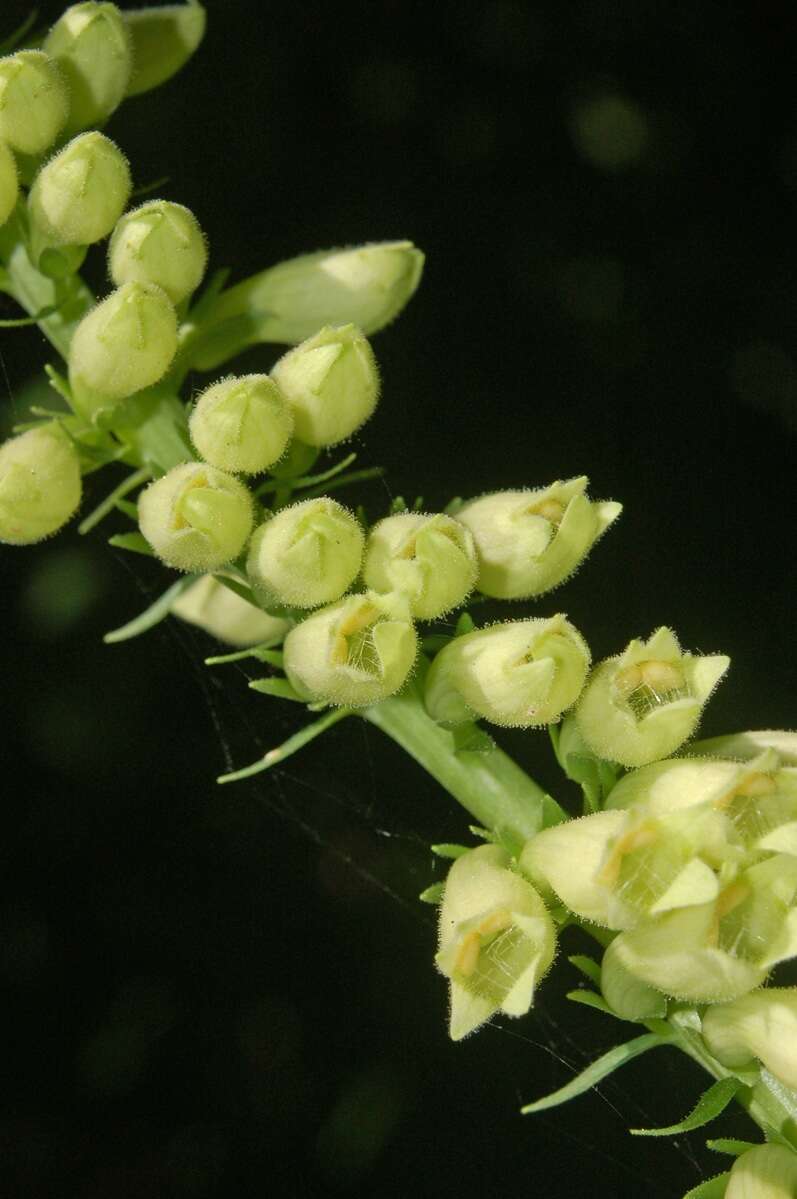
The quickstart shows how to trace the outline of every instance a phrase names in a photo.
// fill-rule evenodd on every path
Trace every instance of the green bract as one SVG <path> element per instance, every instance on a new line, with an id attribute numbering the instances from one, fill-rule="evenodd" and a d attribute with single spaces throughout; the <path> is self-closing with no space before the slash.
<path id="1" fill-rule="evenodd" d="M 268 375 L 247 375 L 225 379 L 209 387 L 198 397 L 190 418 L 190 432 L 194 445 L 205 460 L 218 467 L 235 473 L 256 474 L 271 466 L 283 456 L 294 428 L 292 412 L 278 387 Z"/>
<path id="2" fill-rule="evenodd" d="M 580 732 L 591 749 L 602 758 L 630 767 L 640 766 L 671 755 L 696 729 L 703 707 L 730 664 L 730 659 L 723 655 L 697 656 L 681 651 L 675 635 L 668 628 L 659 628 L 647 642 L 633 639 L 621 655 L 606 660 L 595 668 L 577 706 L 576 718 Z"/>
<path id="3" fill-rule="evenodd" d="M 76 403 L 89 416 L 158 381 L 165 373 L 177 349 L 177 320 L 174 308 L 164 293 L 154 285 L 129 283 L 112 293 L 85 316 L 74 333 L 69 356 L 69 377 Z"/>
<path id="4" fill-rule="evenodd" d="M 331 498 L 321 497 L 296 503 L 281 510 L 258 528 L 253 536 L 247 560 L 247 571 L 256 588 L 263 593 L 265 600 L 292 607 L 309 608 L 332 602 L 344 594 L 359 573 L 363 553 L 364 537 L 360 524 L 353 515 Z"/>
<path id="5" fill-rule="evenodd" d="M 69 100 L 66 85 L 60 71 L 49 55 L 37 50 L 23 50 L 0 60 L 0 137 L 18 152 L 30 155 L 42 154 L 53 143 L 66 120 L 69 107 Z"/>
<path id="6" fill-rule="evenodd" d="M 415 619 L 433 620 L 461 604 L 474 587 L 477 570 L 475 548 L 469 531 L 457 521 L 443 514 L 400 513 L 389 517 L 377 523 L 369 534 L 363 566 L 363 578 L 366 585 L 377 591 L 400 591 L 407 595 Z"/>
<path id="7" fill-rule="evenodd" d="M 778 1144 L 764 1144 L 751 1149 L 739 1156 L 733 1165 L 723 1199 L 793 1199 L 797 1192 L 797 1154 L 786 1146 Z"/>
<path id="8" fill-rule="evenodd" d="M 493 598 L 520 599 L 539 595 L 561 584 L 578 566 L 596 541 L 620 514 L 622 505 L 612 502 L 592 502 L 586 495 L 587 477 L 579 477 L 541 489 L 498 492 L 469 502 L 457 512 L 457 519 L 467 526 L 473 535 L 479 559 L 478 589 Z"/>
<path id="9" fill-rule="evenodd" d="M 172 605 L 171 614 L 204 630 L 219 640 L 237 647 L 246 647 L 269 641 L 280 641 L 290 626 L 287 621 L 270 615 L 242 598 L 212 575 L 203 576 L 185 590 Z"/>
<path id="10" fill-rule="evenodd" d="M 167 564 L 181 570 L 209 572 L 228 563 L 239 555 L 245 546 L 253 521 L 252 500 L 246 487 L 229 474 L 201 463 L 187 463 L 176 467 L 150 485 L 141 495 L 138 505 L 140 529 L 157 555 Z"/>
<path id="11" fill-rule="evenodd" d="M 349 707 L 358 707 L 376 703 L 399 690 L 412 670 L 417 652 L 417 639 L 405 596 L 369 593 L 352 595 L 311 615 L 289 633 L 284 642 L 284 670 L 294 689 L 304 698 Z"/>
<path id="12" fill-rule="evenodd" d="M 497 624 L 455 638 L 437 654 L 427 675 L 425 695 L 426 707 L 432 717 L 441 723 L 453 725 L 479 716 L 499 725 L 518 727 L 533 727 L 551 723 L 576 701 L 586 678 L 590 659 L 588 646 L 575 627 L 560 614 L 548 619 L 539 618 Z"/>
<path id="13" fill-rule="evenodd" d="M 274 366 L 271 374 L 293 409 L 296 435 L 301 441 L 314 446 L 332 446 L 351 436 L 373 413 L 378 399 L 379 379 L 376 362 L 368 341 L 356 326 L 326 327 L 283 356 Z"/>
<path id="14" fill-rule="evenodd" d="M 112 141 L 99 132 L 89 132 L 76 137 L 42 168 L 33 183 L 28 202 L 30 217 L 35 235 L 43 245 L 91 245 L 110 233 L 124 209 L 130 194 L 131 178 L 126 158 Z"/>
<path id="15" fill-rule="evenodd" d="M 15 159 L 13 154 L 4 142 L 0 139 L 0 227 L 6 222 L 15 208 L 19 192 L 19 185 Z"/>
<path id="16" fill-rule="evenodd" d="M 0 448 L 0 541 L 18 545 L 34 543 L 57 531 L 76 512 L 81 496 L 81 477 L 78 457 L 73 445 L 54 422 L 34 428 L 8 440 Z"/>
<path id="17" fill-rule="evenodd" d="M 132 39 L 133 71 L 125 93 L 129 96 L 139 94 L 159 86 L 181 69 L 198 47 L 204 35 L 206 22 L 205 9 L 195 0 L 185 3 L 131 10 L 127 9 L 121 14 Z"/>
<path id="18" fill-rule="evenodd" d="M 203 233 L 196 218 L 187 207 L 168 201 L 150 201 L 127 213 L 116 224 L 109 246 L 109 269 L 111 277 L 117 286 L 130 281 L 150 282 L 161 286 L 174 304 L 178 304 L 195 290 L 203 277 L 207 260 L 207 247 Z"/>
<path id="19" fill-rule="evenodd" d="M 68 85 L 70 105 L 66 133 L 74 133 L 91 126 L 102 125 L 123 99 L 131 75 L 132 61 L 130 37 L 117 5 L 86 0 L 67 9 L 45 38 L 43 49 L 54 58 L 64 74 Z"/>
<path id="20" fill-rule="evenodd" d="M 499 1011 L 511 1016 L 524 1015 L 532 1005 L 536 985 L 550 967 L 555 951 L 555 929 L 544 903 L 532 886 L 510 868 L 510 856 L 498 846 L 484 845 L 463 855 L 450 867 L 439 915 L 439 950 L 435 961 L 450 983 L 450 1035 L 455 1041 L 463 1038 Z"/>
<path id="21" fill-rule="evenodd" d="M 750 1066 L 756 1058 L 786 1086 L 793 1090 L 797 1089 L 797 988 L 769 988 L 755 991 L 730 1003 L 708 1007 L 702 1019 L 702 1035 L 711 1054 L 727 1067 L 734 1069 Z"/>

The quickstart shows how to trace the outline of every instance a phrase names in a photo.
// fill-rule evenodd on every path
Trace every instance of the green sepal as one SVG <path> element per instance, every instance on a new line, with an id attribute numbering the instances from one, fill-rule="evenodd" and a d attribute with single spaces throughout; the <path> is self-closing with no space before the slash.
<path id="1" fill-rule="evenodd" d="M 441 858 L 448 860 L 455 860 L 462 856 L 469 851 L 469 847 L 463 845 L 451 843 L 438 843 L 430 846 L 432 853 Z"/>
<path id="2" fill-rule="evenodd" d="M 718 1138 L 706 1140 L 706 1147 L 715 1152 L 737 1157 L 755 1147 L 757 1143 L 733 1138 Z"/>
<path id="3" fill-rule="evenodd" d="M 431 885 L 425 889 L 418 895 L 418 899 L 422 902 L 432 905 L 439 905 L 442 901 L 443 895 L 445 888 L 445 882 L 443 881 Z"/>
<path id="4" fill-rule="evenodd" d="M 730 1176 L 730 1172 L 726 1172 L 701 1183 L 684 1194 L 683 1199 L 723 1199 Z"/>
<path id="5" fill-rule="evenodd" d="M 151 557 L 155 556 L 149 544 L 140 532 L 127 532 L 129 533 L 115 534 L 108 539 L 108 544 L 113 547 L 140 554 Z"/>
<path id="6" fill-rule="evenodd" d="M 205 665 L 218 665 L 232 663 L 251 658 L 264 662 L 269 660 L 267 656 L 275 646 L 281 643 L 281 637 L 272 639 L 257 645 L 232 652 L 227 654 L 212 656 L 205 659 Z"/>
<path id="7" fill-rule="evenodd" d="M 328 728 L 343 719 L 353 714 L 351 710 L 344 708 L 336 708 L 329 711 L 320 719 L 304 727 L 278 747 L 269 751 L 260 759 L 248 766 L 218 777 L 217 782 L 221 784 L 237 781 L 256 775 L 278 764 L 324 733 Z"/>
<path id="8" fill-rule="evenodd" d="M 622 1019 L 611 1008 L 606 1002 L 601 995 L 586 988 L 582 988 L 569 991 L 566 994 L 566 998 L 571 1001 L 587 1006 L 599 1011 L 603 1014 L 609 1015 L 615 1018 Z"/>
<path id="9" fill-rule="evenodd" d="M 582 1071 L 566 1085 L 551 1093 L 521 1108 L 521 1114 L 531 1114 L 560 1105 L 590 1090 L 623 1065 L 651 1049 L 670 1043 L 670 1038 L 656 1033 L 646 1033 L 634 1039 L 611 1049 Z"/>
<path id="10" fill-rule="evenodd" d="M 249 688 L 263 694 L 290 701 L 304 703 L 303 698 L 297 694 L 286 679 L 268 677 L 258 680 L 249 681 Z"/>
<path id="11" fill-rule="evenodd" d="M 692 1111 L 680 1121 L 670 1126 L 658 1128 L 637 1128 L 628 1130 L 632 1135 L 649 1137 L 676 1136 L 704 1126 L 720 1115 L 742 1087 L 741 1083 L 735 1076 L 716 1080 L 700 1097 Z"/>
<path id="12" fill-rule="evenodd" d="M 197 0 L 189 0 L 184 4 L 174 4 L 158 8 L 152 7 L 123 11 L 122 15 L 131 37 L 133 57 L 133 71 L 126 90 L 126 97 L 137 95 L 158 87 L 179 71 L 196 51 L 204 36 L 206 24 L 205 10 Z"/>
<path id="13" fill-rule="evenodd" d="M 489 753 L 495 749 L 495 742 L 485 731 L 472 722 L 456 727 L 452 732 L 454 744 L 455 753 Z"/>
<path id="14" fill-rule="evenodd" d="M 600 987 L 601 979 L 601 966 L 591 958 L 585 955 L 576 954 L 568 956 L 568 961 L 586 977 Z"/>

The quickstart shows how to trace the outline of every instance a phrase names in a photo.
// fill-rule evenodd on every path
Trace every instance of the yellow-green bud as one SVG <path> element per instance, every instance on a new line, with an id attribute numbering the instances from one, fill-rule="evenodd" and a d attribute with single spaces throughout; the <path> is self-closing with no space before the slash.
<path id="1" fill-rule="evenodd" d="M 154 285 L 129 283 L 112 293 L 85 316 L 76 330 L 70 347 L 69 368 L 70 382 L 78 407 L 91 414 L 157 382 L 166 372 L 177 349 L 177 320 L 174 308 L 164 293 Z"/>
<path id="2" fill-rule="evenodd" d="M 582 737 L 597 755 L 628 767 L 640 766 L 669 756 L 695 731 L 705 704 L 731 662 L 724 655 L 694 656 L 681 650 L 674 634 L 668 628 L 659 628 L 648 641 L 633 640 L 621 655 L 608 659 L 596 667 L 578 703 L 576 718 Z"/>
<path id="3" fill-rule="evenodd" d="M 191 414 L 189 425 L 192 441 L 203 458 L 211 464 L 235 473 L 256 474 L 273 465 L 284 454 L 292 433 L 294 415 L 278 387 L 268 375 L 253 374 L 239 377 L 230 377 L 208 387 L 198 398 Z"/>
<path id="4" fill-rule="evenodd" d="M 553 962 L 556 938 L 553 922 L 540 896 L 526 880 L 510 868 L 510 856 L 498 846 L 486 845 L 467 852 L 454 862 L 447 877 L 439 918 L 439 950 L 435 960 L 439 969 L 449 979 L 451 1004 L 449 1032 L 453 1040 L 460 1040 L 499 1011 L 511 1016 L 521 1016 L 531 1008 L 536 986 Z"/>
<path id="5" fill-rule="evenodd" d="M 129 97 L 155 88 L 173 76 L 188 60 L 198 47 L 204 35 L 206 22 L 205 9 L 195 0 L 186 3 L 124 11 L 122 15 L 132 39 L 133 70 L 126 93 Z"/>
<path id="6" fill-rule="evenodd" d="M 579 477 L 536 490 L 505 491 L 487 495 L 467 503 L 457 514 L 457 518 L 472 531 L 479 559 L 478 589 L 492 598 L 521 599 L 539 595 L 559 585 L 573 573 L 596 541 L 623 510 L 617 502 L 592 502 L 586 495 L 587 477 Z"/>
<path id="7" fill-rule="evenodd" d="M 0 448 L 0 542 L 19 545 L 37 542 L 57 531 L 76 512 L 81 496 L 81 481 L 79 461 L 74 446 L 56 423 L 36 427 L 6 441 Z"/>
<path id="8" fill-rule="evenodd" d="M 247 571 L 256 588 L 265 598 L 290 607 L 311 608 L 334 601 L 345 593 L 359 573 L 363 553 L 364 537 L 360 524 L 353 515 L 337 502 L 326 496 L 299 502 L 282 509 L 258 528 L 253 535 L 247 561 Z"/>
<path id="9" fill-rule="evenodd" d="M 212 575 L 203 576 L 185 590 L 171 607 L 171 614 L 202 629 L 219 640 L 233 646 L 242 648 L 283 638 L 290 626 L 286 620 L 270 615 L 242 598 Z"/>
<path id="10" fill-rule="evenodd" d="M 284 644 L 284 670 L 294 689 L 308 701 L 326 701 L 335 705 L 355 707 L 376 703 L 399 690 L 411 672 L 417 653 L 417 638 L 405 596 L 368 592 L 349 596 L 311 615 L 288 634 Z"/>
<path id="11" fill-rule="evenodd" d="M 707 1009 L 702 1020 L 703 1037 L 711 1054 L 727 1067 L 735 1069 L 750 1065 L 756 1058 L 789 1089 L 797 1090 L 797 987 L 757 990 L 730 1003 L 712 1006 Z"/>
<path id="12" fill-rule="evenodd" d="M 739 1156 L 733 1164 L 723 1199 L 793 1199 L 797 1193 L 797 1154 L 786 1146 L 778 1144 L 763 1144 L 747 1151 Z"/>
<path id="13" fill-rule="evenodd" d="M 576 914 L 599 925 L 611 925 L 611 890 L 601 875 L 609 847 L 620 835 L 626 822 L 624 813 L 617 811 L 602 811 L 592 815 L 568 821 L 544 830 L 525 844 L 520 859 L 520 867 L 536 886 L 546 891 L 551 890 Z"/>
<path id="14" fill-rule="evenodd" d="M 178 570 L 210 572 L 238 557 L 245 545 L 252 526 L 253 516 L 252 500 L 247 488 L 231 475 L 202 463 L 187 463 L 175 467 L 148 487 L 140 497 L 138 506 L 141 531 L 160 559 Z"/>
<path id="15" fill-rule="evenodd" d="M 88 127 L 102 125 L 123 99 L 130 77 L 132 66 L 130 37 L 119 9 L 113 3 L 102 3 L 86 0 L 67 9 L 50 31 L 43 44 L 43 49 L 54 58 L 65 75 L 69 90 L 70 107 L 66 127 L 66 133 L 75 133 Z"/>
<path id="16" fill-rule="evenodd" d="M 30 192 L 28 204 L 34 236 L 44 245 L 90 245 L 109 235 L 125 207 L 131 190 L 131 178 L 126 158 L 115 144 L 101 133 L 94 131 L 76 136 L 53 158 L 37 174 Z"/>
<path id="17" fill-rule="evenodd" d="M 540 618 L 497 624 L 455 638 L 437 655 L 427 675 L 424 703 L 433 719 L 445 724 L 456 724 L 479 716 L 499 725 L 515 727 L 534 727 L 551 723 L 576 701 L 585 681 L 590 661 L 589 648 L 579 632 L 560 614 L 549 619 Z"/>
<path id="18" fill-rule="evenodd" d="M 4 142 L 0 139 L 0 227 L 6 222 L 15 208 L 19 192 L 19 186 L 16 163 L 13 154 Z"/>
<path id="19" fill-rule="evenodd" d="M 379 379 L 377 365 L 368 341 L 354 325 L 326 327 L 282 357 L 273 368 L 272 375 L 293 408 L 296 437 L 312 446 L 333 446 L 351 436 L 374 413 L 379 393 Z"/>
<path id="20" fill-rule="evenodd" d="M 207 262 L 207 247 L 204 235 L 196 218 L 188 208 L 170 201 L 153 200 L 127 213 L 116 224 L 109 246 L 109 269 L 112 280 L 118 286 L 129 281 L 151 282 L 161 287 L 176 305 L 192 293 L 201 282 Z"/>
<path id="21" fill-rule="evenodd" d="M 661 992 L 649 986 L 632 975 L 620 962 L 612 942 L 605 951 L 601 965 L 600 983 L 602 995 L 614 1012 L 623 1019 L 633 1021 L 640 1021 L 664 1016 L 666 1011 L 666 998 Z"/>
<path id="22" fill-rule="evenodd" d="M 400 591 L 407 595 L 415 619 L 433 620 L 463 603 L 475 584 L 477 571 L 476 555 L 471 533 L 456 520 L 443 514 L 400 513 L 380 521 L 369 533 L 363 566 L 363 577 L 365 585 L 377 591 Z"/>
<path id="23" fill-rule="evenodd" d="M 65 82 L 59 69 L 49 55 L 37 50 L 23 50 L 0 60 L 0 137 L 18 152 L 30 155 L 42 154 L 53 143 L 66 120 L 69 107 L 69 99 Z"/>

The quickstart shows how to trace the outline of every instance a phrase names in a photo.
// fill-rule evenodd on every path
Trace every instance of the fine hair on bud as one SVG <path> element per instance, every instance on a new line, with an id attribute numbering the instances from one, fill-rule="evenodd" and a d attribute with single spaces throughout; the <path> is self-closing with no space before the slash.
<path id="1" fill-rule="evenodd" d="M 25 545 L 40 541 L 59 530 L 77 510 L 81 496 L 81 474 L 77 451 L 66 435 L 55 422 L 35 427 L 8 440 L 0 446 L 0 541 L 10 544 Z"/>
<path id="2" fill-rule="evenodd" d="M 45 245 L 90 245 L 104 238 L 110 233 L 127 204 L 132 184 L 128 163 L 120 149 L 102 133 L 91 131 L 77 136 L 43 166 L 35 178 L 28 200 L 33 239 Z"/>
<path id="3" fill-rule="evenodd" d="M 478 589 L 484 594 L 499 599 L 526 599 L 542 594 L 563 583 L 578 567 L 598 539 L 619 516 L 622 507 L 619 503 L 591 501 L 586 494 L 588 479 L 582 476 L 535 490 L 506 491 L 485 495 L 466 504 L 457 512 L 457 519 L 467 526 L 473 535 L 479 559 Z"/>
<path id="4" fill-rule="evenodd" d="M 15 157 L 6 144 L 0 139 L 0 226 L 4 225 L 12 213 L 16 205 L 19 193 L 19 184 Z"/>
<path id="5" fill-rule="evenodd" d="M 208 256 L 206 239 L 194 214 L 186 206 L 166 200 L 151 200 L 125 214 L 116 224 L 109 245 L 109 273 L 117 287 L 128 281 L 150 282 L 159 285 L 176 305 L 194 292 L 204 276 Z"/>
<path id="6" fill-rule="evenodd" d="M 69 107 L 68 91 L 62 74 L 54 60 L 47 54 L 38 50 L 22 50 L 0 60 L 0 138 L 16 151 L 29 155 L 43 154 L 52 144 L 66 121 Z"/>
<path id="7" fill-rule="evenodd" d="M 257 474 L 272 466 L 284 455 L 293 431 L 293 416 L 291 408 L 270 376 L 262 373 L 223 379 L 207 388 L 198 397 L 191 413 L 189 424 L 191 438 L 200 455 L 211 464 L 234 473 Z"/>
<path id="8" fill-rule="evenodd" d="M 293 408 L 296 436 L 307 444 L 320 447 L 331 447 L 347 439 L 367 421 L 375 409 L 379 393 L 379 378 L 377 364 L 369 343 L 361 331 L 352 324 L 336 327 L 326 327 L 280 358 L 272 370 L 272 376 Z"/>
<path id="9" fill-rule="evenodd" d="M 406 598 L 398 594 L 381 595 L 368 592 L 349 596 L 312 614 L 289 632 L 284 643 L 284 671 L 295 691 L 308 701 L 323 701 L 344 707 L 360 707 L 377 703 L 398 691 L 410 676 L 417 654 L 417 639 Z"/>
<path id="10" fill-rule="evenodd" d="M 246 544 L 253 523 L 253 503 L 248 489 L 232 475 L 202 463 L 186 463 L 173 468 L 165 475 L 148 486 L 139 499 L 138 507 L 141 532 L 161 560 L 176 569 L 194 572 L 211 572 L 239 557 Z"/>
<path id="11" fill-rule="evenodd" d="M 75 133 L 92 126 L 102 125 L 124 98 L 132 70 L 132 58 L 130 38 L 124 19 L 115 4 L 86 0 L 67 9 L 49 32 L 43 43 L 43 50 L 54 58 L 65 76 L 69 92 L 69 112 L 66 124 L 66 133 Z"/>
<path id="12" fill-rule="evenodd" d="M 310 608 L 330 603 L 344 594 L 360 572 L 365 535 L 356 517 L 336 501 L 326 496 L 298 502 L 280 510 L 256 530 L 251 541 L 247 562 L 247 571 L 253 584 L 264 600 L 291 607 Z"/>
<path id="13" fill-rule="evenodd" d="M 400 591 L 407 595 L 414 619 L 434 620 L 462 604 L 475 586 L 478 566 L 473 539 L 468 529 L 453 518 L 443 514 L 398 513 L 375 524 L 368 537 L 363 565 L 363 578 L 367 587 L 377 591 Z"/>

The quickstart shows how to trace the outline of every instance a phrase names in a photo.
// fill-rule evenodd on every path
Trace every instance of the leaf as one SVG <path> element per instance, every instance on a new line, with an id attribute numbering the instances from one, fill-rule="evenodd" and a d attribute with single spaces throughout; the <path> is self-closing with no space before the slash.
<path id="1" fill-rule="evenodd" d="M 108 544 L 114 547 L 141 554 L 152 557 L 155 556 L 149 544 L 140 532 L 130 532 L 128 533 L 116 534 L 108 539 Z"/>
<path id="2" fill-rule="evenodd" d="M 651 1049 L 670 1043 L 670 1038 L 654 1033 L 646 1033 L 630 1041 L 615 1047 L 603 1055 L 581 1072 L 566 1085 L 551 1093 L 521 1108 L 521 1114 L 528 1114 L 546 1110 L 564 1103 L 590 1090 L 623 1065 Z"/>
<path id="3" fill-rule="evenodd" d="M 356 460 L 357 454 L 353 452 L 329 469 L 314 475 L 303 476 L 289 481 L 292 490 L 300 490 L 315 485 L 324 483 L 338 475 Z M 256 489 L 255 493 L 256 497 L 284 489 L 287 480 L 269 480 Z"/>
<path id="4" fill-rule="evenodd" d="M 701 1183 L 684 1194 L 683 1199 L 723 1199 L 731 1172 L 726 1172 Z"/>
<path id="5" fill-rule="evenodd" d="M 675 1136 L 701 1127 L 713 1120 L 724 1110 L 741 1088 L 742 1084 L 735 1077 L 728 1077 L 716 1081 L 702 1094 L 692 1111 L 679 1122 L 668 1127 L 644 1129 L 629 1129 L 631 1134 L 637 1136 Z"/>
<path id="6" fill-rule="evenodd" d="M 462 856 L 469 851 L 468 847 L 459 844 L 449 843 L 438 843 L 430 846 L 431 851 L 437 856 L 444 859 L 455 860 Z"/>
<path id="7" fill-rule="evenodd" d="M 566 998 L 571 1001 L 593 1008 L 616 1019 L 620 1018 L 617 1013 L 613 1011 L 603 998 L 602 996 L 586 988 L 579 988 L 566 993 Z"/>
<path id="8" fill-rule="evenodd" d="M 453 731 L 454 748 L 456 753 L 489 753 L 495 749 L 495 741 L 482 729 L 472 723 L 467 723 L 456 727 Z"/>
<path id="9" fill-rule="evenodd" d="M 137 504 L 123 499 L 116 499 L 114 506 L 116 509 L 137 523 L 139 514 Z"/>
<path id="10" fill-rule="evenodd" d="M 732 1138 L 719 1138 L 706 1140 L 706 1146 L 713 1151 L 734 1156 L 739 1156 L 751 1149 L 756 1147 L 756 1143 Z"/>
<path id="11" fill-rule="evenodd" d="M 250 681 L 249 688 L 257 692 L 274 697 L 301 703 L 307 702 L 304 698 L 298 695 L 287 679 L 272 677 L 267 677 L 262 679 Z"/>
<path id="12" fill-rule="evenodd" d="M 264 662 L 268 660 L 266 656 L 277 645 L 283 640 L 281 634 L 257 645 L 222 655 L 211 656 L 205 659 L 205 665 L 216 665 L 232 663 L 251 658 Z"/>
<path id="13" fill-rule="evenodd" d="M 182 592 L 201 576 L 194 574 L 190 574 L 178 580 L 170 587 L 143 612 L 126 624 L 106 634 L 102 640 L 107 644 L 113 644 L 134 638 L 146 632 L 168 616 L 174 603 Z"/>
<path id="14" fill-rule="evenodd" d="M 418 895 L 418 899 L 425 903 L 435 905 L 439 904 L 442 900 L 445 887 L 445 882 L 438 882 L 428 887 Z"/>
<path id="15" fill-rule="evenodd" d="M 137 487 L 142 485 L 151 478 L 150 472 L 144 467 L 124 479 L 78 526 L 78 532 L 83 535 L 90 531 L 107 515 L 113 510 L 119 500 Z"/>
<path id="16" fill-rule="evenodd" d="M 598 986 L 601 984 L 601 966 L 591 958 L 585 955 L 576 954 L 568 957 L 568 961 L 590 980 Z"/>
<path id="17" fill-rule="evenodd" d="M 341 720 L 353 714 L 351 709 L 337 708 L 331 710 L 319 720 L 305 727 L 288 739 L 280 746 L 267 752 L 262 758 L 242 769 L 218 777 L 217 782 L 223 784 L 247 778 L 266 770 L 288 758 Z"/>

